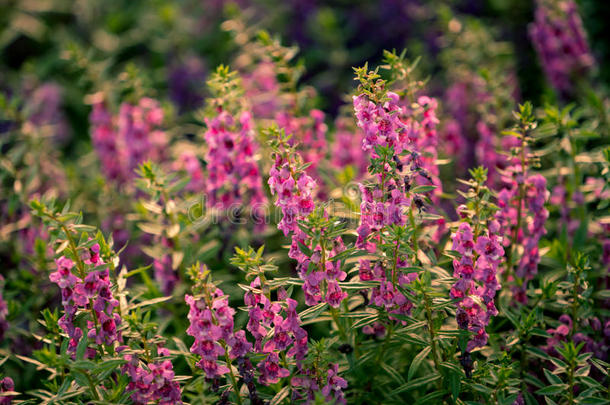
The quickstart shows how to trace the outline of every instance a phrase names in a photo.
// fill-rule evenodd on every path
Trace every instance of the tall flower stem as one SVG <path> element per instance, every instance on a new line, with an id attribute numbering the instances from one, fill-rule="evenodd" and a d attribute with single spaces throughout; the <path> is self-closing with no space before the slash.
<path id="1" fill-rule="evenodd" d="M 527 163 L 526 158 L 526 148 L 527 144 L 526 139 L 526 129 L 521 125 L 521 141 L 520 154 L 521 172 L 522 179 L 518 186 L 517 215 L 517 223 L 513 231 L 513 235 L 507 257 L 507 270 L 504 274 L 504 282 L 508 281 L 509 276 L 513 274 L 513 262 L 516 250 L 517 239 L 521 228 L 522 218 L 522 207 L 525 196 L 525 183 L 527 175 L 526 166 Z"/>
<path id="2" fill-rule="evenodd" d="M 84 281 L 87 274 L 84 263 L 78 253 L 78 249 L 75 241 L 72 235 L 68 229 L 64 224 L 60 222 L 60 226 L 66 235 L 70 248 L 75 256 L 76 262 L 80 277 Z M 89 303 L 89 307 L 96 329 L 96 330 L 100 327 L 98 319 L 95 311 L 93 306 L 93 302 L 91 299 Z M 104 349 L 102 344 L 99 345 L 100 351 L 102 356 L 105 354 Z"/>
<path id="3" fill-rule="evenodd" d="M 226 343 L 222 342 L 222 346 L 225 352 L 225 360 L 227 364 L 231 381 L 232 386 L 235 394 L 236 400 L 238 405 L 242 405 L 242 400 L 237 382 L 236 377 L 234 373 L 228 349 Z"/>
<path id="4" fill-rule="evenodd" d="M 426 292 L 427 287 L 423 287 L 422 291 L 426 313 L 427 326 L 428 328 L 431 346 L 431 352 L 436 371 L 440 373 L 440 366 L 438 358 L 438 351 L 436 343 L 436 335 L 434 329 L 432 314 L 430 298 Z"/>
<path id="5" fill-rule="evenodd" d="M 440 367 L 438 357 L 438 350 L 436 344 L 436 338 L 434 329 L 430 297 L 426 293 L 427 286 L 422 286 L 422 293 L 424 301 L 428 331 L 430 336 L 431 352 L 436 371 L 440 373 Z M 415 261 L 418 262 L 417 256 L 419 248 L 417 238 L 418 237 L 417 226 L 413 213 L 413 204 L 409 210 L 409 218 L 410 224 L 413 230 L 412 241 L 415 254 Z"/>

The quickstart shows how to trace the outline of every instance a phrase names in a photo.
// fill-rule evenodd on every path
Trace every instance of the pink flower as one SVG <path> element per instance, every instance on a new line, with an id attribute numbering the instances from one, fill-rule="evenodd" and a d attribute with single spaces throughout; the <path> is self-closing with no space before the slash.
<path id="1" fill-rule="evenodd" d="M 164 295 L 171 295 L 173 291 L 175 286 L 179 280 L 177 272 L 173 269 L 172 264 L 172 260 L 171 255 L 167 254 L 160 260 L 155 259 L 153 262 L 153 267 L 155 278 L 161 285 L 161 290 Z"/>
<path id="2" fill-rule="evenodd" d="M 538 248 L 539 239 L 546 233 L 545 224 L 549 214 L 544 205 L 550 194 L 546 188 L 546 179 L 537 173 L 524 178 L 522 186 L 525 190 L 525 198 L 521 203 L 521 224 L 525 224 L 526 233 L 523 228 L 517 230 L 517 240 L 505 239 L 505 245 L 509 242 L 517 246 L 522 246 L 524 253 L 519 260 L 515 274 L 524 281 L 520 287 L 521 293 L 525 290 L 527 281 L 533 279 L 536 273 L 540 259 Z M 498 205 L 500 209 L 495 215 L 500 233 L 506 235 L 512 235 L 518 223 L 519 201 L 519 178 L 523 177 L 521 167 L 511 167 L 510 170 L 520 175 L 508 178 L 509 182 L 507 186 L 501 190 L 498 196 Z M 525 294 L 519 294 L 521 298 L 526 299 Z"/>
<path id="3" fill-rule="evenodd" d="M 108 111 L 102 95 L 97 93 L 90 117 L 92 132 L 91 137 L 102 166 L 102 170 L 108 179 L 122 184 L 132 178 L 138 165 L 146 160 L 161 162 L 166 158 L 166 148 L 168 141 L 164 132 L 158 128 L 163 122 L 163 112 L 158 102 L 149 98 L 142 98 L 137 105 L 122 103 L 119 109 L 119 115 L 115 117 Z"/>
<path id="4" fill-rule="evenodd" d="M 185 295 L 185 301 L 190 306 L 188 317 L 190 324 L 186 332 L 196 339 L 190 349 L 192 353 L 201 356 L 201 360 L 197 364 L 206 374 L 209 379 L 228 373 L 229 369 L 224 365 L 218 363 L 218 358 L 227 354 L 233 359 L 244 356 L 252 350 L 252 344 L 247 341 L 243 330 L 234 332 L 234 324 L 233 317 L 236 311 L 229 306 L 228 300 L 220 288 L 213 288 L 213 291 L 206 291 L 212 303 L 210 308 L 206 299 Z"/>
<path id="5" fill-rule="evenodd" d="M 278 382 L 280 378 L 285 378 L 289 376 L 290 372 L 284 368 L 279 365 L 279 358 L 276 352 L 270 352 L 267 357 L 263 362 L 259 363 L 260 379 L 260 383 L 266 385 L 272 384 Z"/>
<path id="6" fill-rule="evenodd" d="M 0 393 L 2 393 L 10 391 L 14 391 L 15 387 L 13 380 L 9 377 L 4 377 L 0 382 Z M 9 395 L 0 397 L 0 405 L 11 405 L 13 397 L 14 396 Z"/>
<path id="7" fill-rule="evenodd" d="M 452 249 L 461 254 L 461 258 L 453 260 L 455 282 L 450 291 L 451 298 L 457 300 L 456 320 L 459 327 L 475 333 L 467 347 L 468 351 L 476 347 L 484 346 L 487 342 L 487 334 L 484 329 L 491 317 L 498 314 L 494 304 L 495 292 L 501 288 L 497 278 L 498 267 L 504 255 L 504 251 L 500 243 L 500 239 L 496 234 L 499 230 L 499 225 L 493 220 L 484 232 L 474 240 L 472 228 L 468 222 L 461 222 L 456 232 L 452 235 L 453 239 Z"/>
<path id="8" fill-rule="evenodd" d="M 263 186 L 261 174 L 255 154 L 258 149 L 252 124 L 251 115 L 247 112 L 242 113 L 237 119 L 224 110 L 212 119 L 206 119 L 207 130 L 204 136 L 208 147 L 205 156 L 208 176 L 205 183 L 205 191 L 210 207 L 225 210 L 237 208 L 251 208 L 254 215 L 260 215 L 266 200 L 262 187 Z"/>
<path id="9" fill-rule="evenodd" d="M 123 366 L 123 371 L 129 376 L 131 380 L 127 386 L 127 390 L 131 392 L 131 399 L 134 403 L 144 405 L 153 402 L 165 405 L 178 404 L 182 404 L 182 392 L 178 383 L 174 381 L 174 372 L 171 360 L 162 360 L 147 364 L 146 368 L 140 365 L 140 361 L 136 355 L 127 354 L 122 357 L 128 362 Z M 160 346 L 157 351 L 160 356 L 166 356 L 170 354 L 168 350 Z"/>
<path id="10" fill-rule="evenodd" d="M 118 328 L 121 323 L 121 317 L 112 311 L 118 306 L 118 301 L 113 297 L 110 287 L 110 281 L 107 269 L 92 271 L 87 274 L 84 280 L 70 273 L 75 263 L 65 257 L 61 257 L 56 260 L 57 270 L 48 277 L 61 288 L 62 302 L 64 306 L 64 314 L 59 321 L 59 325 L 66 333 L 70 339 L 69 350 L 73 354 L 82 336 L 82 330 L 74 325 L 77 309 L 81 308 L 93 311 L 92 319 L 87 320 L 88 331 L 87 336 L 99 344 L 111 345 L 115 342 L 121 342 L 122 338 Z M 82 261 L 85 265 L 98 267 L 104 264 L 99 254 L 99 245 L 95 244 L 90 249 L 87 257 Z"/>
<path id="11" fill-rule="evenodd" d="M 347 381 L 338 375 L 338 365 L 333 363 L 327 373 L 327 378 L 326 385 L 322 388 L 322 392 L 328 402 L 334 401 L 334 403 L 339 404 L 347 404 L 344 396 L 343 389 L 347 388 Z"/>
<path id="12" fill-rule="evenodd" d="M 573 91 L 573 76 L 581 75 L 590 70 L 594 62 L 586 37 L 580 16 L 575 2 L 571 0 L 556 0 L 554 1 L 537 1 L 537 7 L 535 13 L 535 20 L 530 27 L 530 36 L 540 59 L 543 68 L 548 78 L 556 89 L 564 94 Z"/>
<path id="13" fill-rule="evenodd" d="M 79 279 L 71 273 L 71 269 L 73 268 L 74 264 L 69 258 L 63 256 L 55 260 L 57 268 L 55 272 L 51 273 L 49 277 L 50 281 L 56 283 L 61 289 L 65 289 L 74 287 L 76 283 Z"/>
<path id="14" fill-rule="evenodd" d="M 336 281 L 329 281 L 327 284 L 327 290 L 326 301 L 333 307 L 337 308 L 343 300 L 347 298 L 348 294 L 342 291 L 340 287 Z"/>

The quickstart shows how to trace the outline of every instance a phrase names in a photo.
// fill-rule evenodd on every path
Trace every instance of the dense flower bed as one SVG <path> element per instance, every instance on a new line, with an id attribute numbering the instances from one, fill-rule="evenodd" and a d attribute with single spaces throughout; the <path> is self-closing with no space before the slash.
<path id="1" fill-rule="evenodd" d="M 408 1 L 406 8 L 387 0 L 378 5 L 386 18 L 434 14 L 437 27 L 424 30 L 424 43 L 433 37 L 435 46 L 418 48 L 421 53 L 385 51 L 379 65 L 353 68 L 355 86 L 338 109 L 332 96 L 310 85 L 296 50 L 254 25 L 262 6 L 243 2 L 244 15 L 229 5 L 223 23 L 218 3 L 195 25 L 176 28 L 175 34 L 218 35 L 225 63 L 212 70 L 192 50 L 167 64 L 167 79 L 146 62 L 114 66 L 114 60 L 128 57 L 115 41 L 125 21 L 108 22 L 116 32 L 92 31 L 91 47 L 75 38 L 58 41 L 65 49 L 57 63 L 69 61 L 73 83 L 52 82 L 52 75 L 23 66 L 14 76 L 0 77 L 0 260 L 0 403 L 116 404 L 346 404 L 432 403 L 455 404 L 610 404 L 610 98 L 596 75 L 596 63 L 577 4 L 571 0 L 538 0 L 527 33 L 548 81 L 543 104 L 521 99 L 513 46 L 477 19 Z M 331 38 L 334 23 L 311 3 L 302 14 L 317 14 Z M 171 23 L 174 8 L 167 4 L 159 26 Z M 300 39 L 304 28 L 295 24 L 290 33 Z M 10 18 L 25 18 L 17 6 Z"/>

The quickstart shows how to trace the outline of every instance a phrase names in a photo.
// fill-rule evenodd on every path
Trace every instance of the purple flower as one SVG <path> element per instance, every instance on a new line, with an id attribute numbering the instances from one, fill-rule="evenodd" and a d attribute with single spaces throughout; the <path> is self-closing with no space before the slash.
<path id="1" fill-rule="evenodd" d="M 236 119 L 225 110 L 212 119 L 205 119 L 208 128 L 204 136 L 207 146 L 205 157 L 207 165 L 207 178 L 205 182 L 205 191 L 210 207 L 223 210 L 251 207 L 253 214 L 260 215 L 266 200 L 262 187 L 263 183 L 255 154 L 258 149 L 258 145 L 255 140 L 255 134 L 251 117 L 248 112 L 244 112 Z"/>
<path id="2" fill-rule="evenodd" d="M 571 0 L 549 0 L 544 1 L 538 0 L 535 15 L 535 20 L 530 27 L 530 36 L 540 59 L 543 68 L 548 78 L 556 89 L 562 93 L 570 93 L 573 89 L 574 77 L 585 74 L 592 66 L 594 62 L 586 37 L 582 22 L 575 2 Z"/>
<path id="3" fill-rule="evenodd" d="M 141 98 L 136 106 L 128 103 L 122 103 L 117 117 L 113 117 L 107 108 L 102 94 L 96 94 L 90 117 L 93 143 L 101 163 L 102 170 L 108 179 L 122 184 L 133 178 L 135 171 L 139 164 L 147 160 L 158 162 L 165 160 L 168 141 L 165 132 L 159 129 L 163 121 L 163 111 L 157 101 L 150 98 Z"/>
<path id="4" fill-rule="evenodd" d="M 122 339 L 118 327 L 121 323 L 121 317 L 113 311 L 118 305 L 118 301 L 113 297 L 110 287 L 110 281 L 107 269 L 92 271 L 87 274 L 84 280 L 72 274 L 71 270 L 74 266 L 73 261 L 65 257 L 60 257 L 56 262 L 57 270 L 49 275 L 49 279 L 60 287 L 64 309 L 64 314 L 59 321 L 59 325 L 70 338 L 69 351 L 74 352 L 83 334 L 81 329 L 74 324 L 77 308 L 92 310 L 92 319 L 87 319 L 87 326 L 88 330 L 87 337 L 92 339 L 98 344 L 112 345 L 116 342 L 120 343 Z M 88 266 L 96 267 L 104 264 L 99 254 L 99 245 L 95 244 L 89 250 L 83 263 Z"/>
<path id="5" fill-rule="evenodd" d="M 267 357 L 263 362 L 259 363 L 260 379 L 261 384 L 267 385 L 272 384 L 278 382 L 280 378 L 284 378 L 289 376 L 291 372 L 284 368 L 279 365 L 279 358 L 276 352 L 270 352 Z"/>
<path id="6" fill-rule="evenodd" d="M 12 378 L 8 377 L 4 377 L 0 382 L 0 393 L 8 392 L 9 391 L 14 391 L 15 386 L 13 381 Z M 0 397 L 0 405 L 11 405 L 13 397 L 14 396 L 6 395 L 8 396 L 4 396 Z"/>
<path id="7" fill-rule="evenodd" d="M 127 362 L 123 367 L 123 372 L 127 373 L 131 379 L 127 386 L 127 390 L 131 392 L 131 398 L 135 404 L 144 405 L 153 402 L 165 405 L 178 404 L 182 404 L 181 397 L 181 390 L 179 384 L 173 381 L 174 375 L 173 366 L 170 360 L 163 360 L 147 364 L 145 368 L 140 364 L 140 360 L 137 355 L 127 354 L 123 357 Z M 157 349 L 158 355 L 165 356 L 170 355 L 168 350 L 160 347 Z"/>
<path id="8" fill-rule="evenodd" d="M 461 254 L 461 258 L 453 260 L 455 282 L 450 291 L 451 298 L 457 300 L 456 320 L 459 327 L 470 331 L 474 334 L 467 347 L 469 351 L 476 347 L 484 346 L 487 342 L 487 335 L 485 328 L 491 317 L 497 315 L 494 300 L 496 292 L 500 287 L 497 277 L 498 267 L 504 255 L 500 237 L 495 233 L 499 231 L 499 225 L 493 220 L 483 233 L 475 238 L 469 222 L 461 222 L 456 232 L 452 235 L 453 241 L 452 249 Z"/>

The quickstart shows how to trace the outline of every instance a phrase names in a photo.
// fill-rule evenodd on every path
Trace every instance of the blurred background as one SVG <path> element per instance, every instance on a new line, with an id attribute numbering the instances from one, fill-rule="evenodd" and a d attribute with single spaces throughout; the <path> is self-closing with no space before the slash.
<path id="1" fill-rule="evenodd" d="M 306 134 L 317 131 L 321 147 L 305 157 L 320 164 L 319 184 L 326 183 L 328 194 L 365 175 L 367 162 L 360 149 L 349 97 L 355 88 L 353 67 L 380 64 L 385 50 L 406 50 L 409 61 L 419 60 L 416 78 L 427 81 L 424 93 L 439 100 L 439 155 L 448 216 L 454 216 L 456 178 L 468 176 L 467 169 L 477 165 L 496 166 L 485 154 L 502 148 L 499 134 L 512 123 L 516 103 L 530 100 L 537 108 L 549 103 L 563 107 L 572 101 L 588 99 L 585 117 L 591 125 L 583 126 L 583 151 L 608 142 L 590 135 L 608 136 L 610 107 L 594 94 L 608 94 L 610 67 L 610 7 L 607 0 L 334 0 L 330 1 L 296 0 L 0 0 L 0 264 L 12 326 L 5 340 L 12 352 L 28 355 L 42 344 L 29 333 L 42 330 L 38 320 L 42 308 L 59 308 L 58 290 L 48 282 L 47 272 L 53 252 L 48 253 L 48 236 L 30 215 L 27 205 L 32 198 L 48 196 L 72 202 L 72 210 L 82 211 L 87 222 L 113 235 L 117 249 L 131 242 L 121 257 L 130 269 L 154 263 L 155 278 L 161 279 L 165 270 L 172 274 L 172 263 L 164 263 L 149 246 L 163 245 L 136 225 L 150 221 L 144 209 L 133 202 L 143 194 L 128 186 L 135 176 L 131 166 L 125 180 L 111 173 L 121 151 L 104 137 L 106 130 L 117 138 L 133 136 L 120 121 L 152 106 L 158 121 L 144 132 L 165 137 L 136 158 L 134 166 L 150 158 L 169 171 L 188 171 L 193 181 L 191 192 L 199 192 L 208 160 L 204 154 L 205 105 L 212 95 L 206 82 L 221 63 L 240 73 L 255 119 L 278 119 L 273 113 L 295 107 L 278 99 L 295 96 L 301 110 L 294 114 Z M 213 269 L 220 269 L 223 280 L 240 281 L 240 274 L 228 264 L 234 246 L 261 245 L 261 233 L 222 224 L 215 230 L 187 230 L 182 238 L 198 248 L 187 260 L 205 262 Z M 294 270 L 282 247 L 286 241 L 273 225 L 264 232 L 266 249 L 286 274 Z M 577 25 L 563 31 L 552 27 L 536 9 L 557 10 L 538 6 L 545 4 L 575 4 L 577 9 L 558 19 L 561 23 Z M 162 328 L 170 335 L 182 334 L 186 327 L 185 305 L 164 308 Z M 19 376 L 17 391 L 40 384 L 35 367 L 10 362 L 8 375 Z M 265 176 L 270 167 L 269 150 L 262 144 L 261 173 Z M 145 299 L 159 296 L 150 279 L 146 279 Z M 234 297 L 242 297 L 236 283 L 228 283 L 225 292 Z M 541 64 L 541 43 L 555 52 Z M 555 154 L 542 164 L 555 174 Z M 0 307 L 0 342 L 7 327 Z M 532 22 L 537 21 L 541 37 L 534 41 Z M 309 336 L 323 336 L 326 331 L 312 329 Z M 591 183 L 589 191 L 602 188 L 598 183 Z M 182 373 L 187 366 L 178 362 L 176 369 Z M 184 295 L 184 284 L 173 294 Z"/>
<path id="2" fill-rule="evenodd" d="M 343 96 L 353 88 L 353 66 L 379 62 L 384 49 L 408 49 L 409 55 L 422 57 L 420 68 L 432 78 L 431 91 L 441 96 L 448 78 L 447 68 L 465 59 L 463 55 L 447 55 L 445 51 L 456 41 L 464 40 L 464 30 L 477 26 L 477 32 L 462 45 L 462 51 L 471 53 L 470 62 L 483 58 L 479 68 L 486 69 L 484 52 L 510 53 L 521 97 L 537 103 L 552 96 L 546 83 L 528 34 L 528 26 L 534 19 L 535 2 L 528 0 L 343 0 L 323 1 L 301 0 L 241 0 L 233 2 L 219 0 L 145 1 L 119 0 L 110 2 L 98 0 L 3 0 L 0 7 L 0 90 L 6 94 L 32 91 L 44 82 L 56 84 L 58 106 L 65 114 L 71 142 L 64 143 L 64 148 L 71 149 L 74 142 L 87 141 L 87 118 L 89 111 L 84 96 L 106 86 L 118 86 L 120 81 L 140 80 L 148 96 L 170 100 L 181 113 L 198 107 L 206 96 L 204 83 L 208 73 L 221 63 L 231 64 L 238 50 L 233 33 L 223 28 L 222 22 L 239 14 L 249 27 L 264 29 L 280 38 L 284 46 L 298 45 L 298 56 L 305 68 L 302 83 L 314 86 L 318 91 L 317 106 L 333 116 L 337 114 Z M 579 6 L 592 50 L 597 62 L 608 60 L 610 49 L 610 8 L 604 0 L 579 0 Z M 598 79 L 605 85 L 610 81 L 610 66 L 599 63 Z M 500 50 L 493 50 L 494 42 L 505 43 Z"/>

